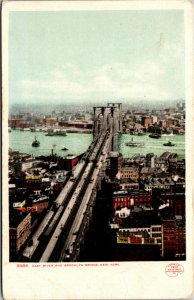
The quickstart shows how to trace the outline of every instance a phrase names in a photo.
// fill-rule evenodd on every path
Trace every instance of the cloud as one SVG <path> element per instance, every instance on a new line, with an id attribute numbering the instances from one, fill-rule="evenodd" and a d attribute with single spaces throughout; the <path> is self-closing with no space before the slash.
<path id="1" fill-rule="evenodd" d="M 184 52 L 183 43 L 180 42 L 178 45 L 178 43 L 174 44 L 176 43 L 164 42 L 159 49 L 159 55 L 162 60 L 167 61 L 172 61 L 172 58 L 176 61 L 183 58 L 184 56 Z"/>
<path id="2" fill-rule="evenodd" d="M 69 64 L 54 68 L 48 73 L 43 73 L 36 79 L 24 79 L 19 84 L 21 95 L 24 99 L 38 99 L 67 100 L 76 100 L 85 99 L 92 100 L 108 98 L 121 98 L 145 99 L 144 98 L 156 100 L 178 98 L 183 95 L 176 95 L 176 89 L 172 90 L 168 88 L 164 89 L 164 80 L 167 74 L 164 65 L 162 68 L 161 64 L 150 61 L 146 61 L 142 64 L 136 65 L 132 68 L 129 68 L 123 64 L 117 63 L 110 65 L 106 65 L 90 70 L 79 69 L 76 65 Z"/>

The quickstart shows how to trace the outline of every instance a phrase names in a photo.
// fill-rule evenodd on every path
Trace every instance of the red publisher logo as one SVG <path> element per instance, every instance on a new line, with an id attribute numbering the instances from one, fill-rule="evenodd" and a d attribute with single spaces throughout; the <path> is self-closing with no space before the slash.
<path id="1" fill-rule="evenodd" d="M 184 268 L 181 264 L 175 263 L 170 263 L 172 264 L 168 264 L 165 269 L 165 272 L 168 276 L 173 277 L 177 277 L 178 275 L 183 273 L 184 272 Z"/>

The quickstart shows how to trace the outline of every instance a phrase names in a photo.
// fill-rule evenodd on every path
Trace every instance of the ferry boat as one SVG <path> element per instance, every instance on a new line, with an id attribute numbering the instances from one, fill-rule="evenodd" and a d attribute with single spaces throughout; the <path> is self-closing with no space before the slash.
<path id="1" fill-rule="evenodd" d="M 132 137 L 131 141 L 127 142 L 126 145 L 126 146 L 133 147 L 139 147 L 144 146 L 144 143 L 142 142 L 134 142 Z"/>
<path id="2" fill-rule="evenodd" d="M 176 145 L 171 142 L 172 141 L 167 141 L 169 142 L 163 144 L 163 146 L 168 146 L 171 147 Z"/>
<path id="3" fill-rule="evenodd" d="M 40 146 L 40 142 L 36 139 L 36 136 L 35 139 L 32 143 L 32 147 L 39 147 Z"/>
<path id="4" fill-rule="evenodd" d="M 148 136 L 151 138 L 155 138 L 156 139 L 161 138 L 161 135 L 157 133 L 153 133 Z"/>
<path id="5" fill-rule="evenodd" d="M 66 131 L 62 130 L 56 130 L 58 131 L 54 132 L 54 135 L 59 136 L 66 136 L 67 135 Z"/>
<path id="6" fill-rule="evenodd" d="M 58 129 L 60 130 L 55 130 L 51 129 L 50 131 L 49 129 L 46 135 L 47 136 L 66 136 L 67 135 L 66 130 L 62 130 Z"/>
<path id="7" fill-rule="evenodd" d="M 54 136 L 54 131 L 53 130 L 49 130 L 46 135 L 47 136 Z"/>

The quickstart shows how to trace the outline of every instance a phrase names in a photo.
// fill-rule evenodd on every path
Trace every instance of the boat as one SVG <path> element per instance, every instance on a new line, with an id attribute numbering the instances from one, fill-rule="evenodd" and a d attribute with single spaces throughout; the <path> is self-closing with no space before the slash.
<path id="1" fill-rule="evenodd" d="M 35 139 L 32 143 L 32 147 L 39 147 L 40 146 L 40 142 L 36 139 L 36 136 Z"/>
<path id="2" fill-rule="evenodd" d="M 169 142 L 163 144 L 163 146 L 168 146 L 171 147 L 176 145 L 171 142 L 172 141 L 167 141 Z"/>
<path id="3" fill-rule="evenodd" d="M 48 131 L 46 135 L 44 136 L 54 136 L 54 132 L 52 131 Z"/>
<path id="4" fill-rule="evenodd" d="M 60 150 L 66 151 L 69 150 L 65 147 Z"/>
<path id="5" fill-rule="evenodd" d="M 161 135 L 157 133 L 152 133 L 148 136 L 151 138 L 157 138 L 155 139 L 161 138 Z"/>
<path id="6" fill-rule="evenodd" d="M 140 131 L 139 133 L 138 131 L 138 136 L 142 136 L 146 134 L 145 133 Z"/>
<path id="7" fill-rule="evenodd" d="M 145 135 L 144 132 L 140 131 L 135 131 L 137 132 L 133 132 L 133 135 L 137 136 L 141 136 Z"/>
<path id="8" fill-rule="evenodd" d="M 8 127 L 8 132 L 11 132 L 12 131 L 10 127 Z"/>
<path id="9" fill-rule="evenodd" d="M 51 129 L 50 131 L 49 129 L 46 135 L 47 136 L 66 136 L 67 134 L 65 130 L 55 130 Z"/>
<path id="10" fill-rule="evenodd" d="M 128 142 L 127 141 L 126 146 L 133 147 L 137 147 L 144 146 L 144 143 L 142 142 L 135 142 L 134 143 L 133 138 L 130 139 L 132 140 Z"/>
<path id="11" fill-rule="evenodd" d="M 54 133 L 54 135 L 59 136 L 66 136 L 67 135 L 65 130 L 56 130 Z"/>

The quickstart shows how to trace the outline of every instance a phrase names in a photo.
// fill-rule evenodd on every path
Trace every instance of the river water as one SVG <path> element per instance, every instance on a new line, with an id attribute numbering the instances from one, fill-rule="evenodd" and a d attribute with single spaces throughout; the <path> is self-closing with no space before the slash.
<path id="1" fill-rule="evenodd" d="M 67 132 L 67 136 L 46 136 L 44 132 L 28 132 L 16 130 L 12 130 L 9 134 L 9 147 L 13 150 L 18 151 L 24 153 L 33 154 L 34 156 L 45 155 L 50 155 L 52 149 L 57 155 L 61 156 L 65 156 L 68 154 L 74 154 L 78 155 L 84 153 L 87 149 L 93 139 L 92 134 L 68 133 Z M 119 136 L 119 152 L 123 154 L 124 157 L 131 157 L 136 154 L 142 154 L 153 153 L 159 156 L 165 151 L 169 151 L 177 153 L 180 159 L 185 157 L 185 135 L 179 135 L 167 136 L 163 135 L 160 139 L 149 138 L 148 135 L 140 136 L 132 136 L 128 134 L 123 134 Z M 134 142 L 143 142 L 145 146 L 137 147 L 130 147 L 126 146 L 126 142 L 131 141 L 132 137 Z M 35 137 L 40 141 L 40 146 L 36 148 L 32 147 L 32 143 Z M 176 145 L 173 147 L 168 147 L 162 145 L 169 140 Z M 65 146 L 68 150 L 66 151 L 62 150 Z"/>
<path id="2" fill-rule="evenodd" d="M 168 151 L 172 152 L 177 153 L 180 159 L 186 158 L 185 157 L 185 136 L 183 135 L 162 135 L 162 137 L 158 139 L 152 138 L 151 138 L 147 135 L 141 136 L 132 136 L 127 134 L 123 134 L 119 140 L 119 148 L 124 157 L 130 157 L 138 153 L 141 154 L 153 153 L 158 156 L 160 156 L 163 152 Z M 145 146 L 137 147 L 130 147 L 125 145 L 126 142 L 131 141 L 132 137 L 133 137 L 133 141 L 138 142 L 143 142 Z M 172 147 L 164 146 L 163 144 L 168 142 L 169 141 L 176 145 Z"/>

